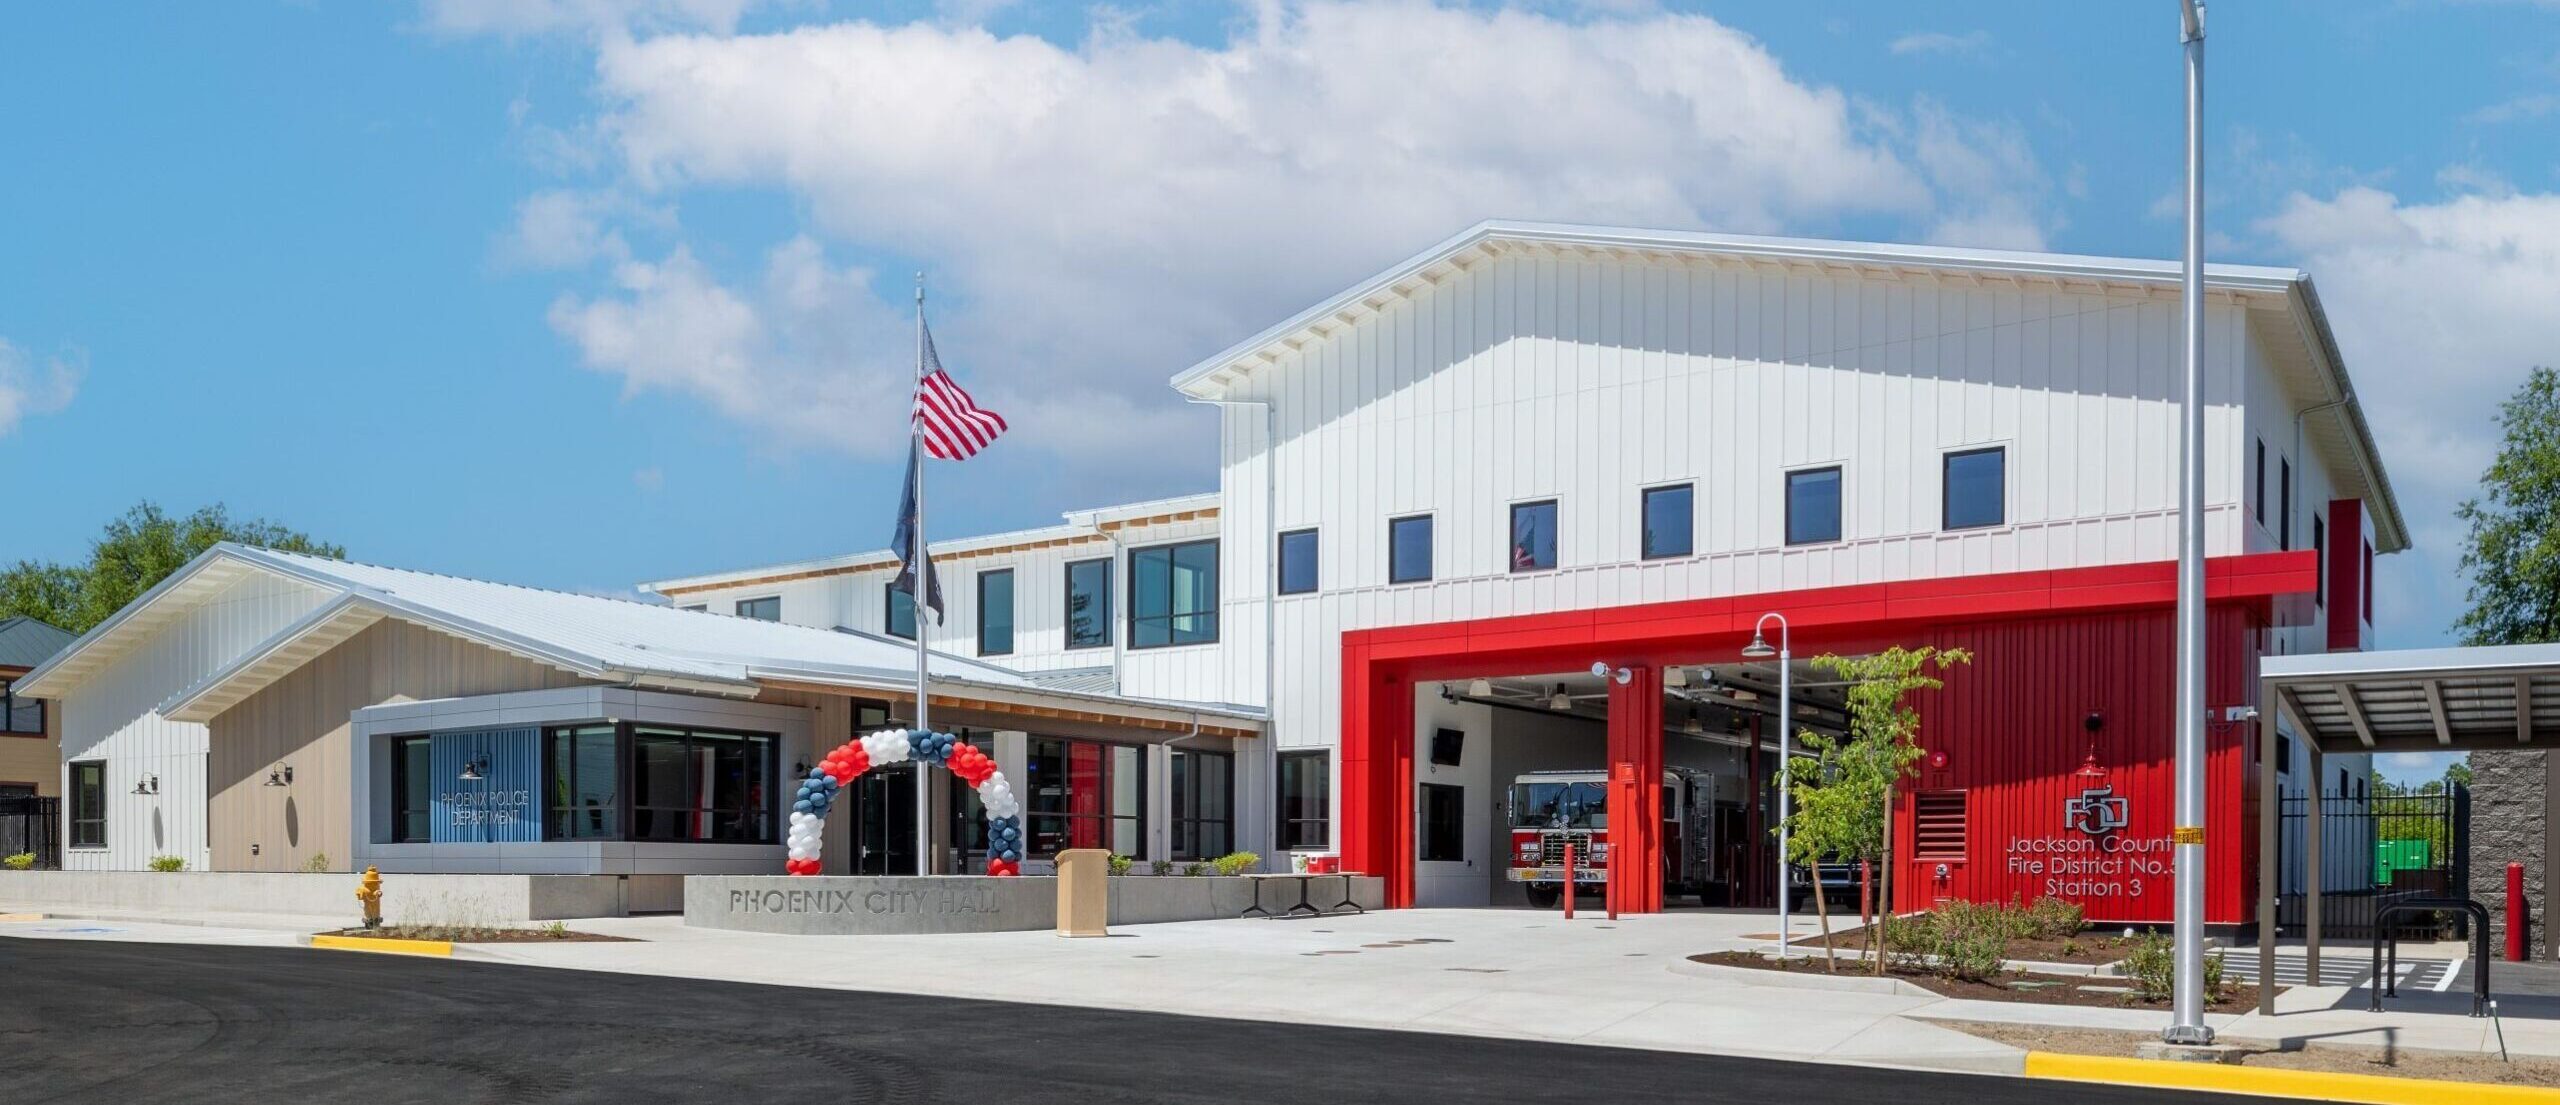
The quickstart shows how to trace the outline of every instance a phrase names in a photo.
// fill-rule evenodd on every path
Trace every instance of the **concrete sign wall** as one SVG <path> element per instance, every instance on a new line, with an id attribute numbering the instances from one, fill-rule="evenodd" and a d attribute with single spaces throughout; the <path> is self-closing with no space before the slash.
<path id="1" fill-rule="evenodd" d="M 685 923 L 691 926 L 806 935 L 844 935 L 1047 930 L 1056 927 L 1057 880 L 1053 877 L 913 876 L 689 876 L 685 881 Z M 1112 925 L 1238 918 L 1255 902 L 1255 881 L 1223 877 L 1131 876 L 1108 878 Z M 1295 881 L 1270 880 L 1259 885 L 1263 908 L 1280 914 L 1299 901 Z M 1367 909 L 1381 908 L 1383 886 L 1375 877 L 1353 877 L 1351 899 Z M 1341 901 L 1342 882 L 1326 877 L 1312 887 L 1311 903 L 1321 908 Z"/>

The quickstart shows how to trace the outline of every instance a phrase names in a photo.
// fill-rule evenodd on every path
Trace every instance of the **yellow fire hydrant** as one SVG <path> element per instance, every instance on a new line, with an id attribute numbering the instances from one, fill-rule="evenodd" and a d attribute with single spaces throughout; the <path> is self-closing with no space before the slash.
<path id="1" fill-rule="evenodd" d="M 368 865 L 354 894 L 363 906 L 363 927 L 370 929 L 378 928 L 382 921 L 381 903 L 382 897 L 382 879 L 376 867 Z"/>

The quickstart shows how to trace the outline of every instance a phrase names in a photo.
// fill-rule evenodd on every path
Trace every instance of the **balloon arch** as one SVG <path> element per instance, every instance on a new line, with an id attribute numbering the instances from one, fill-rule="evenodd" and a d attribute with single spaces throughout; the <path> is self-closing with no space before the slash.
<path id="1" fill-rule="evenodd" d="M 975 788 L 984 809 L 988 852 L 987 875 L 1017 876 L 1022 853 L 1020 803 L 988 754 L 948 733 L 898 729 L 880 731 L 851 740 L 829 752 L 798 786 L 789 820 L 787 872 L 792 875 L 814 875 L 822 873 L 821 853 L 824 819 L 842 787 L 874 766 L 909 761 L 945 767 Z"/>

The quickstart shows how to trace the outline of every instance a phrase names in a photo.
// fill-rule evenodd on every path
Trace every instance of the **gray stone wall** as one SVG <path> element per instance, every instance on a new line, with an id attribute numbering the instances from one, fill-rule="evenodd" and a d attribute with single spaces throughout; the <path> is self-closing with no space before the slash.
<path id="1" fill-rule="evenodd" d="M 2492 921 L 2491 954 L 2502 954 L 2506 939 L 2505 892 L 2507 863 L 2524 863 L 2526 902 L 2537 911 L 2544 900 L 2545 881 L 2547 753 L 2542 751 L 2478 752 L 2468 757 L 2472 768 L 2469 881 L 2471 896 L 2488 908 Z M 2533 917 L 2531 954 L 2542 959 L 2552 957 L 2548 917 Z"/>

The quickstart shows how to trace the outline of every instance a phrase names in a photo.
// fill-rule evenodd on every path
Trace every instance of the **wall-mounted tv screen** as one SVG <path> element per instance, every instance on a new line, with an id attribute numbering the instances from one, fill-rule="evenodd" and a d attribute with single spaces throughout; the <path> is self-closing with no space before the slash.
<path id="1" fill-rule="evenodd" d="M 1443 728 L 1436 730 L 1431 742 L 1430 761 L 1433 765 L 1454 767 L 1460 764 L 1464 738 L 1463 731 Z"/>

